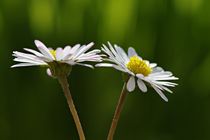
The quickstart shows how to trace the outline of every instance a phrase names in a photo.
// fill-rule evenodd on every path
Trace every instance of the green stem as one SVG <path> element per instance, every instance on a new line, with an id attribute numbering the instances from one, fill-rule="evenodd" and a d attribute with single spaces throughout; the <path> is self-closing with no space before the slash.
<path id="1" fill-rule="evenodd" d="M 58 77 L 59 82 L 61 85 L 65 96 L 67 100 L 68 105 L 72 115 L 75 123 L 76 125 L 77 131 L 79 135 L 80 140 L 85 140 L 85 138 L 83 130 L 80 122 L 79 117 L 78 115 L 75 107 L 74 104 L 69 88 L 69 86 L 68 81 L 66 76 L 60 76 L 62 77 Z"/>
<path id="2" fill-rule="evenodd" d="M 117 106 L 115 112 L 112 122 L 109 132 L 107 139 L 108 140 L 113 140 L 113 138 L 118 122 L 120 115 L 124 105 L 127 93 L 126 84 L 128 82 L 125 82 L 123 88 L 121 92 L 120 98 L 119 98 Z"/>

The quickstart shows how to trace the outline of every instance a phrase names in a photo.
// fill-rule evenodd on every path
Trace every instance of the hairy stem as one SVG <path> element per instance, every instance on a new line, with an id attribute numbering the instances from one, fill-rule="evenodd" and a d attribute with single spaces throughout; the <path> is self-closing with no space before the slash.
<path id="1" fill-rule="evenodd" d="M 83 130 L 80 122 L 79 117 L 78 115 L 75 107 L 74 104 L 69 88 L 69 86 L 68 81 L 66 76 L 61 76 L 63 77 L 58 77 L 59 82 L 61 85 L 65 96 L 67 100 L 68 105 L 72 115 L 75 123 L 76 125 L 77 130 L 80 140 L 85 140 L 85 138 Z"/>
<path id="2" fill-rule="evenodd" d="M 124 103 L 126 98 L 127 92 L 126 86 L 126 82 L 125 81 L 123 88 L 121 92 L 120 98 L 119 98 L 117 106 L 115 112 L 112 122 L 109 132 L 107 139 L 108 140 L 113 140 L 113 138 L 118 122 L 121 112 L 123 108 Z"/>

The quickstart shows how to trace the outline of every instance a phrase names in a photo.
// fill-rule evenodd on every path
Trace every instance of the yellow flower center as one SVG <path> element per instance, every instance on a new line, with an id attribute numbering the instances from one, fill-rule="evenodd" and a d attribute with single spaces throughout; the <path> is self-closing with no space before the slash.
<path id="1" fill-rule="evenodd" d="M 127 66 L 127 68 L 135 74 L 143 74 L 145 76 L 149 75 L 152 71 L 152 69 L 148 66 L 144 60 L 142 60 L 137 56 L 132 56 L 131 58 L 130 56 L 130 61 L 128 62 L 126 66 Z"/>
<path id="2" fill-rule="evenodd" d="M 51 48 L 50 53 L 54 56 L 52 57 L 56 58 L 56 51 L 52 49 Z"/>

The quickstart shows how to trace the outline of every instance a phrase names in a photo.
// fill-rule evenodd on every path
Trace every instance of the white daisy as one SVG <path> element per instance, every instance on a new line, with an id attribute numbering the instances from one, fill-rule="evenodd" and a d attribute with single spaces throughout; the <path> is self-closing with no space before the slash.
<path id="1" fill-rule="evenodd" d="M 120 47 L 114 44 L 114 48 L 108 41 L 109 48 L 103 44 L 102 51 L 109 57 L 104 59 L 104 60 L 112 63 L 100 63 L 95 66 L 102 67 L 112 67 L 129 75 L 129 78 L 127 82 L 127 89 L 130 93 L 131 92 L 135 89 L 136 85 L 136 78 L 137 80 L 137 84 L 139 88 L 142 92 L 147 92 L 147 88 L 146 84 L 150 85 L 165 101 L 169 101 L 168 100 L 162 91 L 167 91 L 171 93 L 173 92 L 169 89 L 166 87 L 174 87 L 177 85 L 176 83 L 168 82 L 168 80 L 178 80 L 172 73 L 168 71 L 164 71 L 161 67 L 157 67 L 157 63 L 151 63 L 147 60 L 143 60 L 136 52 L 134 48 L 130 47 L 128 50 L 128 54 L 126 54 L 124 50 Z"/>
<path id="2" fill-rule="evenodd" d="M 86 66 L 92 68 L 93 68 L 93 66 L 89 64 L 84 64 L 83 62 L 89 61 L 94 62 L 101 62 L 102 59 L 100 55 L 97 54 L 101 52 L 101 51 L 97 49 L 87 52 L 94 44 L 95 43 L 89 43 L 88 45 L 84 45 L 76 44 L 75 46 L 71 47 L 72 46 L 67 46 L 63 49 L 58 47 L 55 51 L 51 48 L 47 48 L 41 41 L 35 40 L 35 44 L 39 51 L 39 52 L 28 48 L 24 48 L 24 50 L 28 53 L 17 52 L 19 51 L 13 51 L 14 61 L 18 62 L 22 62 L 21 63 L 13 65 L 12 68 L 16 67 L 35 66 L 46 66 L 48 67 L 47 72 L 48 75 L 53 76 L 57 76 L 58 72 L 62 67 L 62 71 L 65 70 L 70 70 L 71 66 L 74 65 L 79 65 Z M 60 68 L 57 67 L 59 66 Z"/>

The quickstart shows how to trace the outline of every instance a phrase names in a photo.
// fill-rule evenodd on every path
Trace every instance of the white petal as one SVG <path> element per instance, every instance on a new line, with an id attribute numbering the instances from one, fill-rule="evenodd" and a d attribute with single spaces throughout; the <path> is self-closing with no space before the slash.
<path id="1" fill-rule="evenodd" d="M 80 59 L 77 58 L 77 59 L 73 61 L 77 62 L 83 62 L 87 61 L 92 62 L 102 62 L 101 58 L 96 56 L 97 57 L 92 56 L 94 57 L 84 57 Z"/>
<path id="2" fill-rule="evenodd" d="M 109 59 L 111 60 L 118 65 L 124 66 L 126 62 L 125 61 L 121 56 L 122 55 L 118 54 L 114 47 L 108 42 L 109 48 L 109 49 L 104 45 L 103 44 L 104 48 L 104 49 L 101 50 L 103 51 L 109 55 Z"/>
<path id="3" fill-rule="evenodd" d="M 88 53 L 84 53 L 75 58 L 75 56 L 73 60 L 77 62 L 91 61 L 94 62 L 101 62 L 102 61 L 102 57 L 99 55 L 95 53 L 92 53 L 97 51 L 95 51 Z"/>
<path id="4" fill-rule="evenodd" d="M 79 63 L 75 63 L 75 64 L 88 67 L 94 69 L 94 67 L 92 65 L 88 64 Z"/>
<path id="5" fill-rule="evenodd" d="M 161 80 L 159 81 L 166 80 L 178 80 L 179 78 L 173 76 L 171 77 L 150 77 L 155 80 Z"/>
<path id="6" fill-rule="evenodd" d="M 113 54 L 108 48 L 109 47 L 105 47 L 107 46 L 103 44 L 103 47 L 101 48 L 103 52 L 105 52 L 109 57 L 114 59 L 114 55 Z"/>
<path id="7" fill-rule="evenodd" d="M 94 66 L 98 67 L 113 67 L 113 64 L 107 63 L 99 63 Z"/>
<path id="8" fill-rule="evenodd" d="M 47 75 L 51 77 L 53 77 L 50 69 L 48 68 L 46 71 Z"/>
<path id="9" fill-rule="evenodd" d="M 135 89 L 135 77 L 133 76 L 131 76 L 127 83 L 127 89 L 130 93 L 131 92 Z"/>
<path id="10" fill-rule="evenodd" d="M 144 75 L 142 74 L 136 74 L 136 75 L 138 78 L 143 79 L 144 77 Z"/>
<path id="11" fill-rule="evenodd" d="M 47 62 L 51 62 L 53 60 L 50 60 L 47 58 L 43 56 L 42 58 L 41 56 L 39 57 L 37 56 L 39 59 L 47 63 Z"/>
<path id="12" fill-rule="evenodd" d="M 143 92 L 147 92 L 147 88 L 144 82 L 140 79 L 138 79 L 137 82 L 139 89 Z"/>
<path id="13" fill-rule="evenodd" d="M 25 48 L 23 49 L 29 52 L 34 54 L 35 55 L 41 57 L 39 56 L 43 57 L 44 56 L 40 53 L 34 50 L 27 48 Z"/>
<path id="14" fill-rule="evenodd" d="M 75 65 L 77 63 L 71 60 L 67 60 L 69 61 L 63 61 L 66 63 L 70 65 Z"/>
<path id="15" fill-rule="evenodd" d="M 61 48 L 57 48 L 56 51 L 56 60 L 60 61 L 63 57 L 63 49 Z"/>
<path id="16" fill-rule="evenodd" d="M 160 67 L 157 67 L 153 68 L 152 74 L 155 73 L 159 72 L 163 72 L 164 70 Z"/>
<path id="17" fill-rule="evenodd" d="M 166 86 L 174 87 L 178 85 L 178 84 L 170 82 L 165 81 L 167 82 L 163 81 L 152 81 L 156 84 Z"/>
<path id="18" fill-rule="evenodd" d="M 124 69 L 121 67 L 115 64 L 105 63 L 101 63 L 94 65 L 97 67 L 111 67 L 116 68 L 114 69 L 127 73 L 129 72 L 125 69 Z M 131 73 L 131 75 L 132 75 L 132 74 Z"/>
<path id="19" fill-rule="evenodd" d="M 137 55 L 137 54 L 134 48 L 130 47 L 129 46 L 128 52 L 128 56 L 129 58 L 133 56 Z"/>
<path id="20" fill-rule="evenodd" d="M 39 60 L 41 59 L 35 57 L 33 58 L 28 58 L 20 56 L 19 56 L 14 59 L 13 60 L 17 62 L 26 62 L 33 63 L 46 64 L 43 60 Z"/>
<path id="21" fill-rule="evenodd" d="M 173 75 L 171 72 L 163 71 L 159 71 L 161 72 L 154 72 L 150 74 L 150 76 L 161 77 L 169 77 Z M 154 69 L 153 68 L 153 70 L 154 70 Z"/>
<path id="22" fill-rule="evenodd" d="M 153 85 L 151 85 L 154 89 L 160 96 L 161 98 L 167 102 L 168 102 L 168 100 L 166 96 L 164 95 L 162 91 Z"/>
<path id="23" fill-rule="evenodd" d="M 73 54 L 80 48 L 80 44 L 76 44 L 75 46 L 70 49 L 69 54 Z"/>
<path id="24" fill-rule="evenodd" d="M 170 93 L 173 93 L 173 91 L 172 91 L 168 88 L 164 86 L 161 86 L 164 90 Z"/>
<path id="25" fill-rule="evenodd" d="M 15 58 L 14 61 L 18 62 L 31 63 L 39 65 L 46 65 L 46 63 L 41 61 L 32 60 L 23 58 Z"/>
<path id="26" fill-rule="evenodd" d="M 130 60 L 129 59 L 127 55 L 124 50 L 120 47 L 116 45 L 114 45 L 117 52 L 122 58 L 124 61 L 124 63 L 126 63 Z"/>
<path id="27" fill-rule="evenodd" d="M 54 59 L 53 55 L 52 55 L 47 47 L 41 42 L 37 40 L 34 41 L 34 42 L 41 53 L 49 59 L 51 60 L 55 60 Z"/>
<path id="28" fill-rule="evenodd" d="M 102 51 L 98 49 L 94 49 L 94 50 L 87 52 L 86 55 L 97 54 L 101 52 Z"/>
<path id="29" fill-rule="evenodd" d="M 43 55 L 38 56 L 31 54 L 24 53 L 15 51 L 13 52 L 13 56 L 14 56 L 18 58 L 28 59 L 38 61 L 50 62 L 52 60 L 50 60 Z"/>
<path id="30" fill-rule="evenodd" d="M 128 71 L 120 66 L 116 65 L 113 65 L 114 68 L 120 71 L 125 72 L 127 73 Z"/>
<path id="31" fill-rule="evenodd" d="M 20 67 L 33 66 L 38 66 L 38 64 L 26 63 L 21 63 L 11 66 L 11 68 Z"/>
<path id="32" fill-rule="evenodd" d="M 62 59 L 66 60 L 64 58 L 70 53 L 71 47 L 70 46 L 66 46 L 63 50 L 63 58 Z"/>
<path id="33" fill-rule="evenodd" d="M 75 52 L 75 54 L 74 58 L 78 57 L 82 54 L 84 53 L 94 45 L 94 43 L 92 42 L 87 45 L 85 45 L 79 48 L 77 52 Z"/>
<path id="34" fill-rule="evenodd" d="M 117 54 L 117 53 L 113 47 L 110 42 L 108 42 L 109 48 L 114 55 L 115 57 Z"/>
<path id="35" fill-rule="evenodd" d="M 157 66 L 157 64 L 155 63 L 150 63 L 150 68 L 153 68 Z"/>
<path id="36" fill-rule="evenodd" d="M 99 55 L 97 54 L 101 52 L 101 51 L 97 49 L 90 51 L 86 53 L 81 54 L 78 58 L 79 59 L 83 58 L 84 57 L 95 57 L 95 56 L 99 57 L 100 56 L 101 58 L 101 55 Z"/>
<path id="37" fill-rule="evenodd" d="M 35 56 L 36 55 L 24 53 L 16 51 L 13 51 L 13 56 L 18 57 L 20 57 L 28 59 L 38 58 Z"/>

